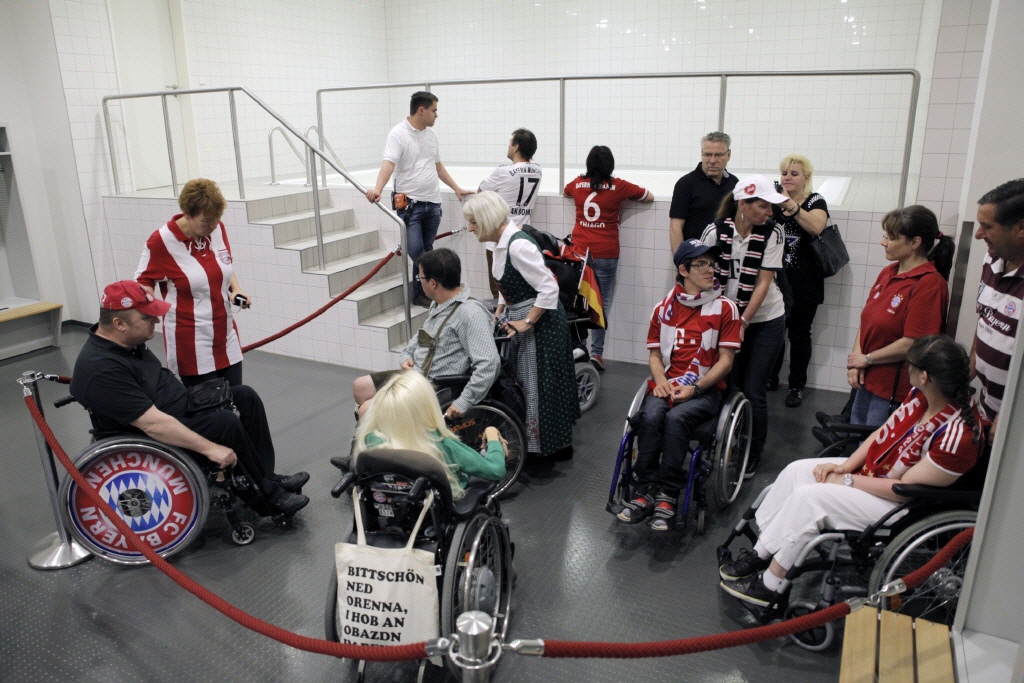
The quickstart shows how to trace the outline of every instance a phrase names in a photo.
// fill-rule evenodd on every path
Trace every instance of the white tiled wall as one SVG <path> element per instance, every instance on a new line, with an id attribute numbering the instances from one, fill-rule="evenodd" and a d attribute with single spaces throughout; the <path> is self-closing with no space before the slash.
<path id="1" fill-rule="evenodd" d="M 409 93 L 423 84 L 462 78 L 501 78 L 622 73 L 661 74 L 711 70 L 918 69 L 923 77 L 910 200 L 919 181 L 920 199 L 940 213 L 944 225 L 953 227 L 989 0 L 797 0 L 784 4 L 736 0 L 623 2 L 423 0 L 263 0 L 255 4 L 227 0 L 181 0 L 190 87 L 245 84 L 302 130 L 316 122 L 314 92 L 321 87 L 395 82 L 414 83 L 386 91 L 324 94 L 324 132 L 349 167 L 377 166 L 386 131 L 406 114 Z M 800 79 L 730 78 L 725 129 L 734 136 L 734 167 L 769 167 L 793 149 L 809 154 L 821 172 L 895 173 L 902 158 L 910 80 L 895 76 Z M 719 80 L 674 81 L 658 78 L 644 81 L 594 80 L 567 84 L 566 158 L 580 164 L 592 144 L 610 144 L 625 178 L 631 166 L 689 170 L 696 163 L 697 137 L 717 126 Z M 49 0 L 99 284 L 128 275 L 135 247 L 111 226 L 126 217 L 104 218 L 101 197 L 112 189 L 98 100 L 118 90 L 105 0 Z M 441 99 L 437 130 L 447 162 L 490 165 L 502 161 L 508 132 L 524 124 L 541 138 L 537 161 L 552 169 L 559 143 L 558 88 L 547 82 L 507 86 L 431 86 Z M 643 360 L 636 351 L 651 305 L 669 287 L 669 273 L 648 267 L 666 260 L 667 202 L 625 211 L 623 258 L 607 353 L 610 359 Z M 842 388 L 842 365 L 866 290 L 882 264 L 876 242 L 879 214 L 837 214 L 855 262 L 828 284 L 827 304 L 821 309 L 811 383 Z M 223 181 L 235 177 L 225 99 L 195 98 L 202 173 Z M 272 120 L 239 98 L 239 116 L 243 163 L 249 179 L 269 174 L 265 138 Z M 535 221 L 559 235 L 572 223 L 571 207 L 559 197 L 542 197 Z M 468 237 L 459 237 L 471 283 L 483 294 L 482 260 Z M 388 360 L 374 349 L 356 344 L 359 354 L 335 356 L 375 366 Z M 278 145 L 279 172 L 300 172 L 283 145 Z M 458 204 L 447 196 L 445 228 L 461 223 Z M 356 198 L 357 221 L 379 222 L 379 216 Z M 126 169 L 127 157 L 119 147 L 118 168 Z M 282 312 L 281 327 L 292 320 Z"/>

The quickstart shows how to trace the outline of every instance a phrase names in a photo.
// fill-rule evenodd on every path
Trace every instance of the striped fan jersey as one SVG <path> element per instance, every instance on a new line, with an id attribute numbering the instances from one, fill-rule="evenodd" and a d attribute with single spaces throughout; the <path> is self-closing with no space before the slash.
<path id="1" fill-rule="evenodd" d="M 976 310 L 979 316 L 975 341 L 975 363 L 977 375 L 982 385 L 979 404 L 986 417 L 991 420 L 998 414 L 1006 386 L 1008 370 L 1021 315 L 1021 308 L 1024 301 L 1024 265 L 1009 273 L 1004 272 L 1006 263 L 1001 259 L 994 260 L 986 253 L 980 284 Z"/>
<path id="2" fill-rule="evenodd" d="M 228 290 L 233 271 L 231 248 L 222 222 L 209 238 L 192 239 L 186 236 L 177 225 L 178 214 L 150 236 L 143 251 L 135 277 L 141 284 L 152 287 L 159 286 L 162 297 L 173 305 L 162 321 L 167 367 L 180 376 L 195 376 L 226 368 L 242 360 L 241 346 L 232 316 Z"/>
<path id="3" fill-rule="evenodd" d="M 936 467 L 949 474 L 963 475 L 976 463 L 981 448 L 980 443 L 974 443 L 972 430 L 963 419 L 961 409 L 950 403 L 924 424 L 918 424 L 928 407 L 924 394 L 914 387 L 902 403 L 880 429 L 868 449 L 865 462 L 859 474 L 898 480 L 924 457 Z M 976 424 L 980 417 L 975 414 Z"/>

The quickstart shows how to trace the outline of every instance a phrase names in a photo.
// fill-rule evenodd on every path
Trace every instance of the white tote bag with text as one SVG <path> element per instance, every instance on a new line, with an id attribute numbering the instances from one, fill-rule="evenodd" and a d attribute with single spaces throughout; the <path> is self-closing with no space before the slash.
<path id="1" fill-rule="evenodd" d="M 357 488 L 353 493 L 355 518 L 357 530 L 357 544 L 337 543 L 335 551 L 338 586 L 337 596 L 338 636 L 342 643 L 365 645 L 403 645 L 426 641 L 439 636 L 439 603 L 433 553 L 412 547 L 426 515 L 434 500 L 433 491 L 429 492 L 405 548 L 380 548 L 367 546 Z"/>

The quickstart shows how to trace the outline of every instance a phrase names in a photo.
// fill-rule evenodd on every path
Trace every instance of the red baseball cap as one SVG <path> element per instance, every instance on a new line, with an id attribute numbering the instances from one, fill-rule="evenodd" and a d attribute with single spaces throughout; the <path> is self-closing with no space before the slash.
<path id="1" fill-rule="evenodd" d="M 162 318 L 172 307 L 168 302 L 156 299 L 136 281 L 124 280 L 108 285 L 104 290 L 101 300 L 101 308 L 115 311 L 135 309 L 144 314 Z"/>

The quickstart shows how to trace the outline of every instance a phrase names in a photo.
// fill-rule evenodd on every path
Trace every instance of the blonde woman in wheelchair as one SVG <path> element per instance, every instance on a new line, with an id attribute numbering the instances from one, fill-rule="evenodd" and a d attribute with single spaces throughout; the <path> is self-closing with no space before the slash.
<path id="1" fill-rule="evenodd" d="M 736 559 L 720 566 L 721 588 L 747 604 L 766 608 L 780 598 L 790 588 L 785 576 L 805 546 L 826 528 L 862 531 L 905 500 L 893 491 L 894 484 L 922 484 L 939 487 L 950 486 L 975 465 L 983 449 L 980 417 L 969 393 L 969 362 L 967 352 L 949 336 L 933 335 L 917 339 L 907 354 L 912 389 L 900 407 L 848 458 L 805 459 L 793 462 L 782 471 L 758 507 L 755 518 L 760 534 L 753 550 L 742 550 Z"/>
<path id="2" fill-rule="evenodd" d="M 447 427 L 433 385 L 418 372 L 403 372 L 392 377 L 376 394 L 366 414 L 360 421 L 356 436 L 356 462 L 363 449 L 386 448 L 419 451 L 435 457 L 445 465 L 454 500 L 464 497 L 469 476 L 499 482 L 505 475 L 505 459 L 509 453 L 505 441 L 495 427 L 488 427 L 482 436 L 486 447 L 481 453 L 465 444 Z"/>

